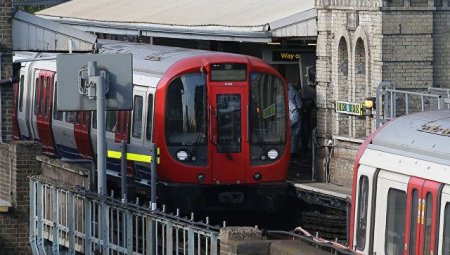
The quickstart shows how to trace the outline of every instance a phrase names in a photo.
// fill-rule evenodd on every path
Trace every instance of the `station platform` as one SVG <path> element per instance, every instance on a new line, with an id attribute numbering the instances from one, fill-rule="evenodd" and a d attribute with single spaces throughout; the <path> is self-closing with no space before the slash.
<path id="1" fill-rule="evenodd" d="M 310 204 L 346 211 L 350 205 L 351 201 L 351 188 L 330 183 L 316 182 L 312 175 L 312 165 L 309 159 L 293 158 L 290 163 L 289 168 L 287 182 L 291 186 L 291 190 L 295 191 L 298 198 Z"/>

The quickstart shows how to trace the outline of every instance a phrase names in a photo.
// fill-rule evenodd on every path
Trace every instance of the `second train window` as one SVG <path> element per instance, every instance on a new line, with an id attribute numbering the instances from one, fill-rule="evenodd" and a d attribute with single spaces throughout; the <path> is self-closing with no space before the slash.
<path id="1" fill-rule="evenodd" d="M 143 97 L 141 96 L 135 96 L 134 98 L 133 117 L 133 121 L 132 136 L 135 138 L 141 138 L 142 130 L 142 119 L 143 101 Z"/>

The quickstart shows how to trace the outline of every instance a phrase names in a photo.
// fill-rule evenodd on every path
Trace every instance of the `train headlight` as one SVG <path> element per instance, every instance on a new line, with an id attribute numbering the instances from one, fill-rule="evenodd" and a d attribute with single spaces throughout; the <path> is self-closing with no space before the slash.
<path id="1" fill-rule="evenodd" d="M 268 158 L 272 160 L 276 159 L 279 155 L 278 151 L 274 149 L 272 149 L 268 151 L 267 154 Z"/>
<path id="2" fill-rule="evenodd" d="M 197 179 L 199 182 L 203 182 L 205 179 L 205 177 L 203 173 L 201 173 L 197 175 Z"/>
<path id="3" fill-rule="evenodd" d="M 258 181 L 259 180 L 262 178 L 262 174 L 258 172 L 256 172 L 253 177 L 254 177 L 254 179 Z"/>
<path id="4" fill-rule="evenodd" d="M 181 151 L 178 151 L 176 155 L 178 160 L 182 161 L 186 161 L 189 157 L 189 156 L 188 152 L 184 150 L 179 150 Z"/>

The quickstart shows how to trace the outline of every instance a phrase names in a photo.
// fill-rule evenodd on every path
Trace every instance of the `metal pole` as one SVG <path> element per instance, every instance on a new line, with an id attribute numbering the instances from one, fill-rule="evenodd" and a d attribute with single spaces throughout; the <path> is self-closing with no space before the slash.
<path id="1" fill-rule="evenodd" d="M 315 127 L 312 131 L 311 148 L 312 146 L 312 159 L 311 176 L 311 180 L 314 181 L 315 181 L 315 163 L 316 143 L 316 129 Z"/>
<path id="2" fill-rule="evenodd" d="M 34 180 L 30 178 L 30 244 L 32 252 L 33 255 L 39 255 L 38 246 L 37 248 L 36 239 L 36 197 L 37 193 L 36 188 L 36 184 Z"/>
<path id="3" fill-rule="evenodd" d="M 121 142 L 121 183 L 122 199 L 122 203 L 127 203 L 127 178 L 126 174 L 127 170 L 127 159 L 126 161 L 127 145 L 126 143 L 123 139 Z"/>
<path id="4" fill-rule="evenodd" d="M 156 191 L 157 193 L 156 187 L 157 183 L 156 185 L 157 173 L 156 174 L 157 159 L 157 149 L 155 144 L 153 143 L 152 143 L 151 147 L 152 149 L 151 173 L 151 208 L 152 210 L 156 210 L 157 209 L 156 196 Z"/>
<path id="5" fill-rule="evenodd" d="M 151 145 L 151 208 L 153 212 L 157 209 L 156 196 L 157 189 L 156 188 L 156 181 L 157 175 L 156 177 L 157 155 L 157 148 L 156 146 L 153 142 Z M 156 239 L 157 235 L 156 226 L 157 222 L 154 222 L 151 226 L 152 235 L 151 238 L 153 244 L 151 248 L 152 250 L 152 255 L 156 255 L 157 253 L 157 241 Z"/>
<path id="6" fill-rule="evenodd" d="M 98 75 L 97 62 L 95 61 L 88 61 L 88 72 L 89 80 L 96 84 L 96 88 L 97 128 L 97 173 L 98 179 L 97 177 L 98 185 L 97 183 L 98 194 L 102 195 L 106 195 L 107 191 L 106 186 L 106 148 L 105 135 L 106 137 L 105 128 L 105 86 L 103 78 Z"/>

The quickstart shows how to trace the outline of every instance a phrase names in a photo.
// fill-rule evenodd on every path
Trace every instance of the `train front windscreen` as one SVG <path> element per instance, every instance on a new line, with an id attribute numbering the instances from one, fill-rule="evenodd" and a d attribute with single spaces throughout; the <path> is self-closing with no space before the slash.
<path id="1" fill-rule="evenodd" d="M 245 168 L 244 162 L 250 162 L 250 165 L 264 165 L 272 163 L 280 158 L 286 146 L 286 105 L 285 90 L 282 80 L 276 76 L 266 72 L 250 72 L 247 78 L 247 66 L 243 64 L 218 64 L 212 65 L 208 83 L 207 78 L 204 72 L 187 74 L 174 79 L 169 85 L 167 91 L 165 120 L 166 132 L 166 142 L 172 156 L 185 164 L 199 166 L 208 166 L 208 146 L 213 146 L 214 150 L 223 156 L 223 161 L 215 156 L 214 160 L 221 162 L 219 166 L 233 162 Z M 251 160 L 243 159 L 250 154 Z M 244 177 L 236 176 L 236 180 Z M 236 163 L 242 160 L 242 165 Z"/>
<path id="2" fill-rule="evenodd" d="M 255 165 L 265 164 L 280 157 L 281 152 L 283 152 L 286 144 L 286 105 L 285 92 L 282 80 L 272 74 L 260 72 L 262 73 L 250 73 L 250 124 L 251 162 Z"/>

